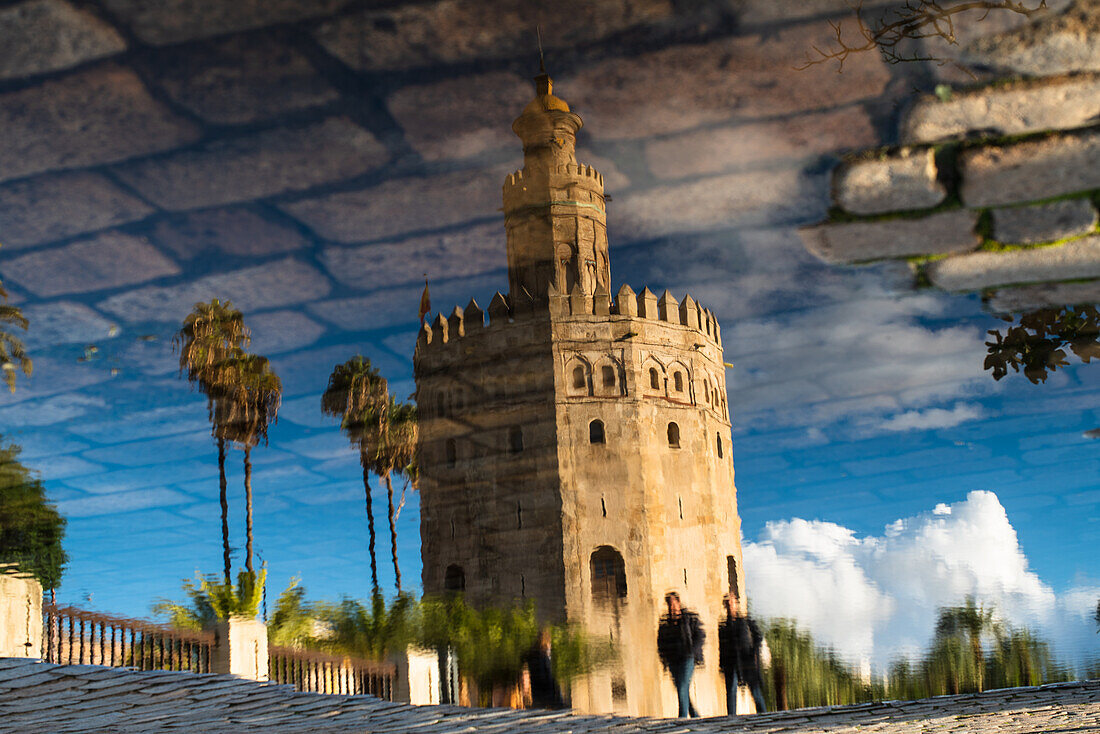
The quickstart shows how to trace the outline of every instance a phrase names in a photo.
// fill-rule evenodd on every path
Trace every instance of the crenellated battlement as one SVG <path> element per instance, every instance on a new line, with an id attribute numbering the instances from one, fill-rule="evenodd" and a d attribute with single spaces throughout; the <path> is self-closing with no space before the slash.
<path id="1" fill-rule="evenodd" d="M 508 175 L 503 186 L 503 199 L 505 212 L 534 203 L 542 203 L 546 201 L 573 200 L 590 202 L 597 199 L 602 206 L 604 191 L 604 177 L 593 166 L 569 163 L 564 165 L 553 167 L 549 171 L 533 173 L 525 168 Z M 571 197 L 570 192 L 575 190 L 579 194 Z"/>
<path id="2" fill-rule="evenodd" d="M 456 306 L 448 317 L 439 312 L 431 322 L 422 324 L 417 341 L 418 356 L 428 349 L 440 349 L 469 335 L 507 326 L 548 310 L 552 319 L 556 321 L 605 317 L 624 317 L 650 320 L 687 328 L 697 332 L 701 338 L 721 347 L 720 327 L 717 318 L 687 293 L 679 302 L 667 289 L 659 297 L 646 287 L 638 294 L 625 283 L 613 299 L 601 286 L 593 294 L 586 294 L 577 286 L 569 296 L 558 294 L 552 287 L 548 299 L 540 303 L 531 298 L 511 299 L 498 291 L 485 311 L 472 298 L 465 308 Z"/>

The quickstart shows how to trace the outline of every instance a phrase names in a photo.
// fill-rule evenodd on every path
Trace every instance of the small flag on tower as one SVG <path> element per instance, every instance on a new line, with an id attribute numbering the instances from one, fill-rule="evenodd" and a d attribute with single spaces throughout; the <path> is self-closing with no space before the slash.
<path id="1" fill-rule="evenodd" d="M 431 306 L 430 297 L 427 278 L 425 273 L 425 285 L 420 302 L 419 313 L 419 319 L 423 324 L 425 316 L 431 311 Z"/>

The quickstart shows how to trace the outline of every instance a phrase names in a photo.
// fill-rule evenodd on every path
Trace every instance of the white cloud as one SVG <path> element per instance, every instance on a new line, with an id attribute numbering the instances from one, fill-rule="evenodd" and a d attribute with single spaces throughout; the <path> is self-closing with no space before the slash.
<path id="1" fill-rule="evenodd" d="M 933 408 L 907 411 L 882 420 L 875 424 L 875 428 L 880 431 L 899 432 L 918 430 L 943 429 L 953 427 L 962 423 L 982 417 L 983 413 L 981 407 L 977 405 L 959 402 L 953 409 Z"/>
<path id="2" fill-rule="evenodd" d="M 812 632 L 818 642 L 854 661 L 869 659 L 882 666 L 896 655 L 919 653 L 931 638 L 939 607 L 959 604 L 968 596 L 995 608 L 1006 621 L 1035 628 L 1054 642 L 1057 651 L 1074 661 L 1083 650 L 1084 630 L 1090 630 L 1089 603 L 1094 611 L 1098 589 L 1080 587 L 1059 597 L 1029 568 L 1015 531 L 995 493 L 973 490 L 962 503 L 938 504 L 932 511 L 889 523 L 881 535 L 858 538 L 853 531 L 832 523 L 798 519 L 768 523 L 758 540 L 744 544 L 744 560 L 751 601 L 757 617 L 790 617 Z"/>
<path id="3" fill-rule="evenodd" d="M 0 423 L 11 426 L 46 426 L 80 417 L 88 413 L 89 409 L 106 407 L 105 401 L 101 398 L 73 393 L 36 400 L 27 401 L 0 410 Z"/>

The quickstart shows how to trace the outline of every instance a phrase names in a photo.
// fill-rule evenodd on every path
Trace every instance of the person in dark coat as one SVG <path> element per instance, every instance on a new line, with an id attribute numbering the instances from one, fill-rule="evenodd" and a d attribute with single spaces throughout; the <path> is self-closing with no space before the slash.
<path id="1" fill-rule="evenodd" d="M 765 712 L 766 708 L 762 692 L 760 669 L 760 654 L 763 637 L 755 621 L 744 613 L 737 597 L 727 594 L 723 600 L 726 612 L 725 618 L 720 622 L 718 631 L 719 667 L 726 680 L 728 714 L 737 715 L 737 686 L 742 683 L 748 686 L 755 702 L 757 714 Z"/>
<path id="2" fill-rule="evenodd" d="M 531 701 L 532 708 L 562 709 L 566 707 L 560 688 L 554 676 L 552 664 L 552 640 L 550 630 L 545 627 L 540 633 L 538 640 L 524 658 L 526 668 L 524 682 Z"/>
<path id="3" fill-rule="evenodd" d="M 703 663 L 703 644 L 705 640 L 705 632 L 697 615 L 683 607 L 677 592 L 669 592 L 665 598 L 668 611 L 659 622 L 657 641 L 658 653 L 663 665 L 671 674 L 677 691 L 679 706 L 678 716 L 682 717 L 686 716 L 697 717 L 698 713 L 690 699 L 690 685 L 695 666 Z"/>

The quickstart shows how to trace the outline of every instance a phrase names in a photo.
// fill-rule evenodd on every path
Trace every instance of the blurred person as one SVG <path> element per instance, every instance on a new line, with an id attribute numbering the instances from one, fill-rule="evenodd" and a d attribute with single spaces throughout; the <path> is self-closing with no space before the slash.
<path id="1" fill-rule="evenodd" d="M 764 713 L 766 709 L 762 688 L 760 670 L 768 661 L 761 658 L 770 658 L 763 635 L 754 620 L 744 612 L 737 595 L 726 594 L 722 599 L 726 614 L 718 629 L 719 667 L 725 677 L 727 694 L 727 706 L 729 715 L 736 715 L 738 686 L 742 683 L 748 686 L 756 706 L 756 713 Z"/>
<path id="2" fill-rule="evenodd" d="M 525 666 L 523 674 L 524 698 L 530 701 L 531 708 L 559 709 L 566 708 L 560 688 L 554 676 L 552 662 L 552 636 L 549 628 L 542 628 L 536 642 L 524 658 Z"/>
<path id="3" fill-rule="evenodd" d="M 698 713 L 690 699 L 690 685 L 695 666 L 703 663 L 703 644 L 705 640 L 705 634 L 698 616 L 693 612 L 683 607 L 677 592 L 673 591 L 666 594 L 667 614 L 662 617 L 659 623 L 657 639 L 658 654 L 664 667 L 671 673 L 677 692 L 679 706 L 678 717 L 697 717 Z"/>

